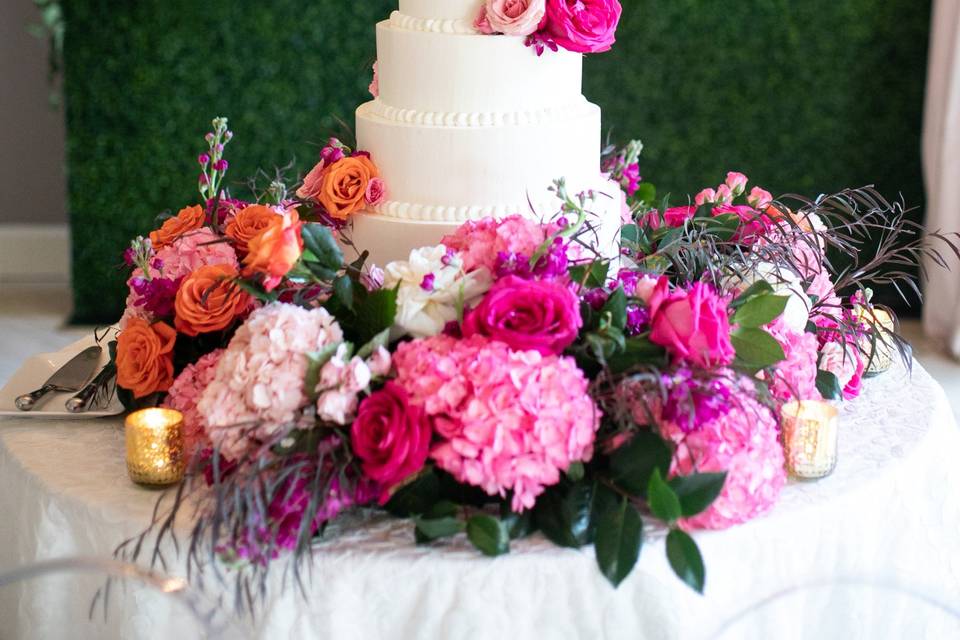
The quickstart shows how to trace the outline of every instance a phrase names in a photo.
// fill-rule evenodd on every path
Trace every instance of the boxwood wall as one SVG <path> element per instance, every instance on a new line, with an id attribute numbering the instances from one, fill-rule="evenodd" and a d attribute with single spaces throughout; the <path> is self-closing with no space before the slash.
<path id="1" fill-rule="evenodd" d="M 65 49 L 70 209 L 74 236 L 73 264 L 77 322 L 112 321 L 119 315 L 125 295 L 118 258 L 129 237 L 148 231 L 156 214 L 195 200 L 195 156 L 212 115 L 228 115 L 237 137 L 229 155 L 234 179 L 295 161 L 295 170 L 304 170 L 315 157 L 318 143 L 352 117 L 353 108 L 365 98 L 375 51 L 373 24 L 396 6 L 396 0 L 270 0 L 140 0 L 120 3 L 109 0 L 72 0 L 64 3 L 67 25 Z M 909 204 L 922 205 L 919 146 L 929 13 L 928 0 L 626 0 L 619 42 L 612 53 L 589 58 L 585 70 L 585 93 L 605 109 L 605 126 L 616 140 L 640 136 L 647 145 L 642 170 L 666 192 L 687 193 L 718 182 L 728 168 L 742 170 L 774 192 L 815 193 L 874 182 L 889 194 L 902 191 Z"/>

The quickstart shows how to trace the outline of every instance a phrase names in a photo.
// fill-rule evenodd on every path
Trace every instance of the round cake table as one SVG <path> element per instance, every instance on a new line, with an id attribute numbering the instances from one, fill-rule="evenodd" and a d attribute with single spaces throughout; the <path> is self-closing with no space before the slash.
<path id="1" fill-rule="evenodd" d="M 425 548 L 414 545 L 411 524 L 374 514 L 358 514 L 345 526 L 332 527 L 317 547 L 304 595 L 290 583 L 281 561 L 274 568 L 272 588 L 257 618 L 241 622 L 256 638 L 562 638 L 699 639 L 736 611 L 775 591 L 814 580 L 859 577 L 921 587 L 947 601 L 960 604 L 960 438 L 944 391 L 917 365 L 911 375 L 899 368 L 866 383 L 864 396 L 842 408 L 839 464 L 831 477 L 813 483 L 791 483 L 769 515 L 727 531 L 695 533 L 708 568 L 706 592 L 702 597 L 678 582 L 666 563 L 662 531 L 650 529 L 638 567 L 616 590 L 597 571 L 591 547 L 578 550 L 556 548 L 537 535 L 514 543 L 512 554 L 494 559 L 482 558 L 463 538 Z M 149 521 L 158 493 L 137 487 L 127 480 L 121 419 L 69 422 L 10 419 L 0 421 L 0 572 L 51 558 L 74 556 L 109 557 L 118 543 L 140 532 Z M 91 600 L 104 579 L 97 575 L 65 574 L 22 582 L 0 590 L 0 638 L 136 638 L 197 638 L 200 629 L 170 597 L 143 587 L 113 588 L 107 618 L 101 611 L 89 618 Z M 781 628 L 758 630 L 758 637 L 802 637 L 803 618 L 777 620 Z M 207 581 L 207 590 L 230 598 L 229 589 Z M 904 610 L 904 624 L 917 622 Z M 183 560 L 169 569 L 177 575 Z"/>

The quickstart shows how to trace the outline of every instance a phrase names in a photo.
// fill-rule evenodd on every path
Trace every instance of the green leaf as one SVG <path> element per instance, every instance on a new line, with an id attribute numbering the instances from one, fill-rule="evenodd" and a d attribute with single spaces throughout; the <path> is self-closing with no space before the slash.
<path id="1" fill-rule="evenodd" d="M 647 337 L 633 337 L 625 340 L 624 349 L 617 353 L 613 354 L 607 358 L 607 365 L 613 373 L 621 373 L 633 367 L 644 365 L 658 365 L 663 363 L 666 353 L 664 348 L 653 343 Z"/>
<path id="2" fill-rule="evenodd" d="M 771 322 L 783 314 L 790 297 L 768 294 L 764 294 L 753 297 L 737 310 L 733 318 L 733 322 L 743 328 L 753 328 L 760 327 Z"/>
<path id="3" fill-rule="evenodd" d="M 595 547 L 597 562 L 603 574 L 614 586 L 618 586 L 630 573 L 638 560 L 643 541 L 643 523 L 639 513 L 626 497 L 619 495 L 607 487 L 598 485 L 593 518 L 595 523 Z"/>
<path id="4" fill-rule="evenodd" d="M 622 286 L 618 286 L 616 290 L 612 292 L 603 307 L 600 313 L 609 314 L 611 325 L 618 330 L 623 331 L 626 325 L 627 319 L 627 299 Z"/>
<path id="5" fill-rule="evenodd" d="M 609 269 L 609 263 L 605 261 L 595 261 L 588 264 L 575 265 L 568 270 L 572 281 L 579 284 L 583 283 L 586 288 L 596 288 L 601 287 L 605 284 Z"/>
<path id="6" fill-rule="evenodd" d="M 671 479 L 668 483 L 679 499 L 683 517 L 692 517 L 706 510 L 720 494 L 723 488 L 727 474 L 723 473 L 701 473 L 688 476 L 678 476 Z"/>
<path id="7" fill-rule="evenodd" d="M 578 461 L 571 463 L 566 472 L 567 477 L 573 482 L 577 482 L 583 479 L 585 472 L 585 468 L 582 462 Z"/>
<path id="8" fill-rule="evenodd" d="M 652 475 L 656 469 L 664 476 L 668 473 L 672 456 L 672 452 L 664 440 L 650 430 L 641 430 L 634 434 L 632 438 L 613 453 L 610 457 L 611 480 L 620 488 L 635 496 L 644 496 Z"/>
<path id="9" fill-rule="evenodd" d="M 431 519 L 425 518 L 415 518 L 416 525 L 415 530 L 418 542 L 427 542 L 455 535 L 464 530 L 464 524 L 459 518 L 449 516 Z"/>
<path id="10" fill-rule="evenodd" d="M 818 391 L 825 400 L 840 400 L 843 396 L 843 390 L 837 377 L 834 373 L 823 370 L 817 370 L 816 385 Z"/>
<path id="11" fill-rule="evenodd" d="M 650 478 L 647 493 L 648 504 L 653 515 L 667 523 L 671 524 L 681 517 L 682 511 L 679 498 L 670 486 L 664 481 L 659 469 L 655 468 Z"/>
<path id="12" fill-rule="evenodd" d="M 657 194 L 656 188 L 654 184 L 646 182 L 642 182 L 633 197 L 637 201 L 646 204 L 651 205 L 655 202 Z"/>
<path id="13" fill-rule="evenodd" d="M 386 505 L 386 510 L 397 517 L 408 517 L 426 514 L 440 498 L 440 483 L 432 468 L 428 468 L 415 479 L 397 490 Z"/>
<path id="14" fill-rule="evenodd" d="M 334 287 L 333 294 L 344 307 L 350 311 L 353 311 L 354 306 L 353 283 L 352 279 L 347 276 L 339 276 L 334 281 Z"/>
<path id="15" fill-rule="evenodd" d="M 395 320 L 397 308 L 397 289 L 379 289 L 369 294 L 356 308 L 356 322 L 355 329 L 357 344 L 365 344 L 382 332 L 391 328 Z"/>
<path id="16" fill-rule="evenodd" d="M 785 353 L 779 343 L 768 333 L 764 330 L 759 328 L 741 328 L 734 331 L 731 335 L 731 340 L 739 360 L 748 367 L 763 368 L 773 365 L 785 359 Z"/>
<path id="17" fill-rule="evenodd" d="M 678 529 L 672 529 L 666 538 L 666 552 L 669 563 L 675 574 L 686 584 L 702 595 L 705 585 L 705 570 L 703 560 L 695 541 L 686 533 Z"/>
<path id="18" fill-rule="evenodd" d="M 640 235 L 640 230 L 638 226 L 634 224 L 626 224 L 621 229 L 621 242 L 627 244 L 634 244 L 638 242 Z"/>
<path id="19" fill-rule="evenodd" d="M 363 359 L 370 357 L 379 347 L 386 347 L 389 343 L 390 330 L 386 329 L 376 335 L 358 350 L 357 356 Z"/>
<path id="20" fill-rule="evenodd" d="M 501 519 L 507 529 L 510 539 L 513 540 L 527 537 L 536 530 L 533 518 L 533 511 L 528 509 L 519 514 L 512 511 L 508 502 L 501 503 Z"/>
<path id="21" fill-rule="evenodd" d="M 593 494 L 593 484 L 585 481 L 574 483 L 564 479 L 558 484 L 548 489 L 538 498 L 534 510 L 534 522 L 547 538 L 559 546 L 578 548 L 590 542 L 590 517 Z"/>
<path id="22" fill-rule="evenodd" d="M 493 557 L 505 554 L 509 551 L 509 543 L 510 537 L 507 529 L 503 522 L 489 515 L 481 514 L 470 518 L 466 525 L 467 536 L 474 546 L 486 555 Z"/>
<path id="23" fill-rule="evenodd" d="M 315 223 L 308 223 L 303 225 L 301 233 L 305 249 L 311 253 L 310 257 L 321 267 L 335 272 L 340 270 L 343 266 L 343 254 L 330 229 L 323 225 Z"/>
<path id="24" fill-rule="evenodd" d="M 730 308 L 735 310 L 738 309 L 754 297 L 765 294 L 772 294 L 773 290 L 772 286 L 764 280 L 758 280 L 746 289 L 734 300 L 730 303 Z"/>

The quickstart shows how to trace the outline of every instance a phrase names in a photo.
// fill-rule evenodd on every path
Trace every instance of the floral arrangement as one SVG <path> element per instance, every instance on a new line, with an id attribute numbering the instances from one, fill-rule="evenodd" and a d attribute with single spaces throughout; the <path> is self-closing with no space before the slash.
<path id="1" fill-rule="evenodd" d="M 498 34 L 525 37 L 527 46 L 533 47 L 540 56 L 548 49 L 556 51 L 560 48 L 579 53 L 597 53 L 609 51 L 615 42 L 616 31 L 623 8 L 618 0 L 485 0 L 474 26 L 481 33 L 489 35 Z"/>
<path id="2" fill-rule="evenodd" d="M 598 567 L 614 585 L 628 577 L 641 551 L 645 518 L 659 521 L 665 530 L 667 558 L 680 579 L 702 592 L 706 572 L 691 530 L 730 528 L 773 508 L 786 481 L 778 409 L 789 400 L 856 398 L 878 344 L 896 345 L 907 359 L 902 339 L 876 321 L 868 284 L 910 282 L 907 272 L 880 270 L 885 263 L 906 265 L 936 251 L 929 240 L 956 246 L 953 237 L 933 233 L 927 241 L 902 210 L 867 188 L 809 200 L 779 201 L 738 172 L 679 206 L 655 201 L 656 190 L 640 178 L 638 141 L 606 154 L 604 168 L 626 191 L 620 256 L 601 256 L 589 244 L 591 193 L 570 194 L 562 180 L 553 186 L 561 207 L 554 219 L 540 222 L 519 215 L 468 222 L 441 240 L 381 269 L 368 264 L 365 251 L 349 260 L 337 240 L 343 219 L 384 195 L 373 159 L 332 140 L 292 197 L 278 180 L 255 202 L 236 201 L 224 190 L 226 121 L 218 118 L 201 163 L 200 193 L 206 204 L 186 208 L 129 248 L 130 297 L 115 350 L 119 384 L 130 406 L 163 404 L 183 412 L 193 461 L 187 478 L 147 532 L 117 549 L 121 557 L 136 557 L 150 531 L 172 536 L 174 520 L 188 510 L 191 521 L 190 563 L 199 571 L 214 561 L 234 563 L 238 594 L 262 593 L 267 567 L 283 554 L 298 568 L 329 521 L 350 508 L 380 509 L 412 521 L 412 541 L 422 544 L 463 533 L 484 555 L 505 554 L 512 540 L 538 531 L 559 546 L 595 545 Z M 887 239 L 875 257 L 861 251 L 865 231 L 880 229 Z M 828 256 L 831 249 L 855 256 L 855 267 L 836 272 Z"/>

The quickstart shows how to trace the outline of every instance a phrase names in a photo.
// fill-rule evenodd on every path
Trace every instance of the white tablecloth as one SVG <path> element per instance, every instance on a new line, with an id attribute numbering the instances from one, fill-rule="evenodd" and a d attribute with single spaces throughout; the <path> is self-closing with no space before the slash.
<path id="1" fill-rule="evenodd" d="M 946 601 L 960 604 L 960 450 L 957 427 L 942 389 L 917 365 L 911 378 L 901 369 L 867 382 L 864 397 L 843 407 L 839 464 L 833 475 L 819 482 L 789 484 L 776 508 L 765 517 L 728 531 L 696 533 L 708 568 L 706 595 L 699 596 L 675 580 L 666 562 L 662 533 L 650 530 L 639 565 L 619 589 L 612 589 L 596 568 L 592 549 L 557 549 L 538 536 L 513 544 L 513 553 L 493 560 L 479 556 L 463 539 L 428 548 L 414 546 L 410 524 L 376 515 L 360 515 L 361 526 L 319 544 L 306 599 L 293 588 L 271 596 L 258 620 L 244 622 L 260 638 L 567 638 L 696 639 L 739 608 L 779 589 L 821 577 L 862 576 L 919 586 Z M 22 420 L 0 420 L 0 571 L 48 558 L 78 555 L 109 556 L 118 543 L 148 523 L 157 493 L 136 487 L 126 479 L 121 421 L 41 422 Z M 102 580 L 92 575 L 43 579 L 0 590 L 0 638 L 193 638 L 197 628 L 169 598 L 137 587 L 115 594 L 108 618 L 87 619 L 91 598 Z M 759 637 L 801 637 L 795 620 L 781 620 L 778 632 L 763 631 Z"/>

